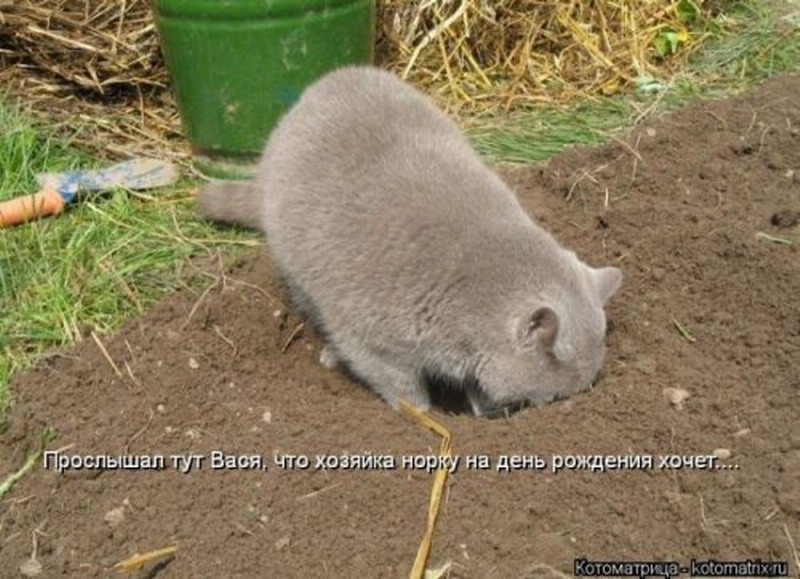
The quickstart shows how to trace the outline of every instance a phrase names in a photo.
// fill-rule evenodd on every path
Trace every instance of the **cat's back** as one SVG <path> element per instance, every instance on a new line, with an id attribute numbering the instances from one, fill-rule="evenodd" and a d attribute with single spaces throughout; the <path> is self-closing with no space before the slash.
<path id="1" fill-rule="evenodd" d="M 281 121 L 268 142 L 262 166 L 262 179 L 279 181 L 275 185 L 289 185 L 302 181 L 313 187 L 315 179 L 324 179 L 328 187 L 338 183 L 352 185 L 354 178 L 362 175 L 369 176 L 377 174 L 390 159 L 397 165 L 405 159 L 420 157 L 424 146 L 436 146 L 450 149 L 464 147 L 458 128 L 423 95 L 390 73 L 374 67 L 344 67 L 330 73 L 311 85 Z"/>
<path id="2" fill-rule="evenodd" d="M 420 131 L 430 134 L 455 137 L 459 135 L 458 128 L 423 95 L 392 74 L 378 68 L 366 66 L 352 66 L 339 69 L 323 77 L 308 88 L 286 116 L 276 131 L 274 141 L 310 140 L 309 145 L 338 147 L 343 152 L 362 149 L 378 152 L 382 148 L 391 144 L 401 136 Z"/>
<path id="3" fill-rule="evenodd" d="M 521 211 L 513 195 L 483 163 L 462 135 L 455 123 L 425 96 L 392 74 L 373 67 L 346 67 L 329 74 L 312 85 L 279 124 L 268 143 L 261 169 L 266 198 L 267 230 L 275 234 L 294 218 L 304 222 L 312 219 L 323 228 L 335 226 L 335 216 L 343 216 L 345 225 L 355 212 L 367 219 L 382 220 L 393 216 L 397 222 L 416 221 L 480 221 L 486 212 L 512 214 Z"/>

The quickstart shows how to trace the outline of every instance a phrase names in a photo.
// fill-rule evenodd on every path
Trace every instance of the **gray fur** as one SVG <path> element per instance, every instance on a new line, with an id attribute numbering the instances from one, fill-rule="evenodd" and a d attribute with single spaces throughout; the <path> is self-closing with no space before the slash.
<path id="1" fill-rule="evenodd" d="M 424 376 L 443 376 L 457 384 L 477 383 L 477 388 L 464 388 L 477 415 L 527 402 L 542 403 L 588 388 L 603 364 L 606 323 L 603 307 L 622 281 L 617 268 L 592 269 L 527 217 L 511 190 L 487 168 L 453 123 L 421 94 L 388 73 L 369 67 L 348 67 L 329 74 L 308 89 L 271 135 L 248 199 L 213 185 L 200 194 L 201 211 L 215 219 L 257 225 L 266 233 L 271 252 L 288 283 L 289 292 L 322 331 L 326 344 L 322 358 L 326 365 L 342 362 L 395 408 L 401 398 L 425 410 L 431 405 Z"/>
<path id="2" fill-rule="evenodd" d="M 197 204 L 200 214 L 210 219 L 224 223 L 236 224 L 252 229 L 262 229 L 262 221 L 260 210 L 262 203 L 261 197 L 254 194 L 251 183 L 244 181 L 216 181 L 205 185 L 197 195 Z"/>

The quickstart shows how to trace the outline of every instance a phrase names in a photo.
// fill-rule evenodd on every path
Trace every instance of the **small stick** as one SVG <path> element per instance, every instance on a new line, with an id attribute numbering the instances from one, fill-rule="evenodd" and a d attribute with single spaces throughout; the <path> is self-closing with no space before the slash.
<path id="1" fill-rule="evenodd" d="M 35 494 L 31 494 L 20 498 L 10 499 L 7 502 L 11 504 L 18 505 L 23 504 L 31 500 L 37 496 Z M 9 542 L 12 538 L 6 538 L 3 542 Z M 12 537 L 17 535 L 21 533 L 14 533 L 11 537 Z"/>
<path id="2" fill-rule="evenodd" d="M 234 342 L 225 336 L 217 325 L 214 325 L 213 328 L 215 333 L 227 344 L 232 348 L 234 357 L 238 354 L 238 350 Z"/>
<path id="3" fill-rule="evenodd" d="M 126 368 L 126 370 L 130 378 L 137 386 L 142 387 L 142 385 L 140 381 L 136 378 L 130 366 L 127 361 L 123 361 Z"/>
<path id="4" fill-rule="evenodd" d="M 337 483 L 331 485 L 312 492 L 302 496 L 296 498 L 296 501 L 300 502 L 308 499 L 323 493 L 331 490 L 341 485 L 341 483 Z"/>
<path id="5" fill-rule="evenodd" d="M 4 543 L 8 543 L 15 539 L 23 533 L 19 532 L 15 532 L 10 535 L 3 540 Z M 14 500 L 10 500 L 6 502 L 8 502 L 14 504 L 16 504 Z"/>
<path id="6" fill-rule="evenodd" d="M 93 330 L 91 336 L 106 359 L 117 375 L 118 377 L 122 377 L 122 373 L 118 367 L 114 362 L 103 344 L 99 338 Z"/>
<path id="7" fill-rule="evenodd" d="M 574 191 L 578 184 L 586 178 L 590 179 L 593 183 L 597 183 L 597 181 L 590 173 L 583 169 L 581 176 L 574 181 L 570 187 L 569 191 L 565 197 L 565 200 L 568 201 L 572 198 Z"/>
<path id="8" fill-rule="evenodd" d="M 284 353 L 286 352 L 291 344 L 305 325 L 305 322 L 301 322 L 293 331 L 284 344 L 281 352 Z"/>
<path id="9" fill-rule="evenodd" d="M 700 511 L 703 529 L 707 528 L 709 523 L 705 515 L 704 501 L 702 496 L 701 494 L 699 498 L 700 506 Z"/>
<path id="10" fill-rule="evenodd" d="M 37 571 L 41 572 L 42 567 L 40 563 L 37 559 L 38 545 L 37 534 L 41 533 L 41 525 L 32 531 L 31 530 L 32 544 L 32 552 L 27 562 L 30 571 Z"/>
<path id="11" fill-rule="evenodd" d="M 752 129 L 756 121 L 758 113 L 757 110 L 753 109 L 753 112 L 752 117 L 747 129 L 746 128 L 746 133 L 749 133 Z"/>
<path id="12" fill-rule="evenodd" d="M 588 229 L 584 227 L 576 222 L 571 220 L 565 220 L 565 223 L 569 224 L 585 232 L 588 232 Z"/>
<path id="13" fill-rule="evenodd" d="M 136 358 L 131 346 L 127 339 L 125 339 L 125 343 L 128 350 L 131 355 L 132 359 L 135 360 Z"/>
<path id="14" fill-rule="evenodd" d="M 125 454 L 128 454 L 130 449 L 131 444 L 138 438 L 148 429 L 152 422 L 154 418 L 154 413 L 151 407 L 149 410 L 149 417 L 147 423 L 143 427 L 133 434 L 126 444 L 125 449 Z"/>
<path id="15" fill-rule="evenodd" d="M 253 532 L 248 529 L 243 525 L 237 522 L 234 522 L 233 525 L 243 533 L 248 535 L 251 536 L 255 536 Z"/>
<path id="16" fill-rule="evenodd" d="M 218 269 L 222 283 L 222 290 L 228 289 L 227 277 L 225 267 L 221 250 L 217 248 L 216 252 L 212 252 L 209 250 L 210 255 L 215 255 L 217 263 Z"/>
<path id="17" fill-rule="evenodd" d="M 114 567 L 119 569 L 121 571 L 130 571 L 137 570 L 142 566 L 147 563 L 173 555 L 177 550 L 177 545 L 149 552 L 142 554 L 136 554 L 116 564 Z"/>
<path id="18" fill-rule="evenodd" d="M 679 332 L 687 341 L 691 343 L 695 343 L 696 339 L 689 333 L 687 329 L 682 326 L 678 320 L 674 317 L 672 317 L 671 320 L 673 324 Z"/>
<path id="19" fill-rule="evenodd" d="M 640 154 L 637 150 L 624 140 L 611 134 L 610 138 L 622 146 L 630 152 L 638 161 L 642 161 L 642 158 Z M 637 148 L 641 137 L 641 136 L 638 137 L 636 144 Z"/>
<path id="20" fill-rule="evenodd" d="M 635 148 L 635 157 L 633 161 L 632 173 L 630 178 L 629 187 L 632 187 L 635 181 L 638 167 L 638 163 L 643 160 L 642 159 L 638 152 L 638 148 L 641 138 L 641 133 L 637 137 Z"/>
<path id="21" fill-rule="evenodd" d="M 760 231 L 755 234 L 755 239 L 762 239 L 776 243 L 784 244 L 789 245 L 793 244 L 792 240 L 782 237 L 774 236 Z"/>
<path id="22" fill-rule="evenodd" d="M 214 283 L 210 284 L 202 293 L 196 301 L 190 311 L 180 329 L 185 329 L 189 324 L 192 318 L 203 301 L 212 289 L 213 289 L 218 285 L 220 280 L 216 279 Z"/>
<path id="23" fill-rule="evenodd" d="M 765 142 L 765 138 L 768 132 L 770 132 L 771 128 L 770 126 L 766 126 L 762 132 L 759 139 L 759 144 L 758 151 L 760 152 L 763 147 Z"/>
<path id="24" fill-rule="evenodd" d="M 226 276 L 226 280 L 234 283 L 235 284 L 239 284 L 254 289 L 260 293 L 274 306 L 276 306 L 282 309 L 287 309 L 287 306 L 280 300 L 258 285 L 228 276 Z"/>
<path id="25" fill-rule="evenodd" d="M 705 111 L 706 113 L 714 118 L 722 125 L 725 130 L 728 130 L 728 125 L 726 121 L 712 111 Z"/>

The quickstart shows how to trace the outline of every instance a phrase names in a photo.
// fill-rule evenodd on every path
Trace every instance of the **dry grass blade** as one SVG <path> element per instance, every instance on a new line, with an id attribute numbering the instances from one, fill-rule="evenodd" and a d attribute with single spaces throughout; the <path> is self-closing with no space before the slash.
<path id="1" fill-rule="evenodd" d="M 149 552 L 142 554 L 136 554 L 118 563 L 114 567 L 122 572 L 135 571 L 144 565 L 151 562 L 173 556 L 177 550 L 177 545 Z"/>
<path id="2" fill-rule="evenodd" d="M 423 579 L 432 543 L 433 535 L 441 501 L 449 470 L 445 468 L 440 468 L 435 471 L 430 498 L 425 532 L 421 541 L 409 579 Z M 400 405 L 400 410 L 419 424 L 441 437 L 439 452 L 439 457 L 451 457 L 451 436 L 448 430 L 425 413 L 401 400 Z"/>
<path id="3" fill-rule="evenodd" d="M 95 342 L 102 354 L 114 371 L 117 376 L 120 377 L 123 375 L 119 368 L 109 354 L 106 348 L 103 343 L 94 331 L 92 331 L 91 336 Z"/>

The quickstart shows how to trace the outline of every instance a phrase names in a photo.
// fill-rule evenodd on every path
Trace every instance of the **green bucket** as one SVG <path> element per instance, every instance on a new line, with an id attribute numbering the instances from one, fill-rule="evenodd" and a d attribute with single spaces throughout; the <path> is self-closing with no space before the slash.
<path id="1" fill-rule="evenodd" d="M 195 166 L 201 173 L 218 178 L 245 178 L 251 176 L 268 135 L 283 114 L 299 97 L 304 88 L 329 71 L 342 65 L 371 63 L 374 55 L 374 0 L 153 0 L 154 17 L 186 135 L 193 148 Z"/>

